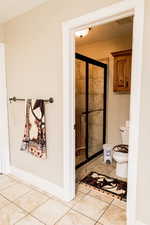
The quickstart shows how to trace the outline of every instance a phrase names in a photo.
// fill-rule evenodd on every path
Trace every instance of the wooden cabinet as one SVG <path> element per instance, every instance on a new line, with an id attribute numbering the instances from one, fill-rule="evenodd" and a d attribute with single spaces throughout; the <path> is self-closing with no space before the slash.
<path id="1" fill-rule="evenodd" d="M 121 51 L 112 53 L 112 54 L 114 58 L 114 64 L 113 81 L 113 88 L 114 92 L 128 93 L 130 92 L 131 80 L 131 65 L 132 55 L 132 51 L 131 49 L 129 50 Z"/>

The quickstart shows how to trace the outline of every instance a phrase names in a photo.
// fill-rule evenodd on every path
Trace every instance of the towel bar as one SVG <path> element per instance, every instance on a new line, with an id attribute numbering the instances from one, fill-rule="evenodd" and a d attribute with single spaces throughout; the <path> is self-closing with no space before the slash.
<path id="1" fill-rule="evenodd" d="M 10 98 L 9 99 L 9 100 L 11 104 L 13 100 L 13 102 L 20 101 L 25 101 L 25 99 L 17 98 L 15 96 Z M 45 99 L 44 101 L 49 103 L 53 103 L 54 102 L 54 98 L 52 97 L 48 98 L 50 99 Z"/>

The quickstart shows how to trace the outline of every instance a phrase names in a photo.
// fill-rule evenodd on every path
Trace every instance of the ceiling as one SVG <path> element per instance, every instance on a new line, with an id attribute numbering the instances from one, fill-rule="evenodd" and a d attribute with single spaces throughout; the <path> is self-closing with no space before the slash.
<path id="1" fill-rule="evenodd" d="M 9 20 L 18 15 L 22 14 L 31 9 L 47 1 L 48 0 L 3 0 L 3 1 L 1 0 L 0 9 L 0 23 L 5 22 Z"/>
<path id="2" fill-rule="evenodd" d="M 119 37 L 123 36 L 132 35 L 133 23 L 133 18 L 131 17 L 127 17 L 129 18 L 126 18 L 102 25 L 94 26 L 92 28 L 89 32 L 87 36 L 83 37 L 76 37 L 76 45 L 79 46 L 94 43 L 92 42 L 108 40 Z"/>

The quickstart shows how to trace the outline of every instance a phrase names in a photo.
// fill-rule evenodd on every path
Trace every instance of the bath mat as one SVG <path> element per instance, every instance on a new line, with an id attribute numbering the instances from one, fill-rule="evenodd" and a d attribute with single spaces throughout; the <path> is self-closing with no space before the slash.
<path id="1" fill-rule="evenodd" d="M 81 183 L 87 185 L 92 189 L 99 191 L 100 191 L 109 195 L 113 197 L 121 200 L 126 201 L 127 197 L 127 182 L 114 178 L 107 176 L 106 175 L 95 172 L 91 172 L 91 173 L 87 175 L 84 179 L 81 180 Z"/>

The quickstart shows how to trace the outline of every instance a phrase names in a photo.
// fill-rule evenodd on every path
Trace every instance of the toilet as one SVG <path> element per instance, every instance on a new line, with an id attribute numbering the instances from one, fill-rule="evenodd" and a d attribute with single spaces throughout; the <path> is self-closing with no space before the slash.
<path id="1" fill-rule="evenodd" d="M 120 132 L 122 141 L 122 145 L 116 145 L 113 149 L 113 158 L 116 162 L 116 175 L 119 177 L 123 178 L 127 178 L 128 168 L 128 152 L 129 136 L 129 121 L 126 121 L 126 126 L 124 127 L 120 127 Z"/>

